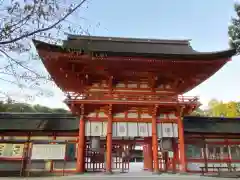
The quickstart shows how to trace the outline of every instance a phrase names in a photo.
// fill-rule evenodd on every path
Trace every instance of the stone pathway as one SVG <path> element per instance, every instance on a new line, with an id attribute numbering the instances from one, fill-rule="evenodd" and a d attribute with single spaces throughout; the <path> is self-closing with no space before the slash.
<path id="1" fill-rule="evenodd" d="M 141 163 L 135 163 L 130 165 L 130 172 L 126 173 L 119 173 L 117 172 L 111 175 L 107 175 L 103 173 L 88 173 L 81 175 L 57 176 L 59 177 L 41 177 L 17 178 L 0 178 L 0 180 L 2 180 L 9 179 L 7 180 L 16 179 L 20 179 L 47 180 L 121 180 L 147 180 L 152 179 L 157 180 L 155 179 L 163 180 L 165 179 L 168 180 L 212 180 L 222 179 L 224 178 L 205 177 L 195 174 L 184 175 L 180 174 L 166 174 L 155 175 L 150 172 L 144 171 L 142 171 L 143 164 Z M 229 178 L 225 178 L 223 179 L 226 180 L 231 179 Z"/>
<path id="2" fill-rule="evenodd" d="M 221 178 L 207 177 L 203 177 L 199 175 L 188 175 L 172 174 L 168 174 L 152 175 L 154 174 L 147 172 L 130 173 L 132 172 L 124 174 L 116 173 L 112 175 L 106 175 L 102 173 L 91 174 L 77 175 L 66 176 L 58 177 L 43 177 L 17 178 L 0 178 L 0 180 L 9 179 L 9 180 L 14 179 L 30 179 L 41 180 L 39 179 L 48 180 L 121 180 L 119 179 L 126 180 L 145 180 L 152 179 L 157 180 L 155 179 L 164 180 L 201 180 L 212 180 L 223 179 Z M 224 180 L 229 180 L 233 178 L 231 178 L 224 178 Z"/>

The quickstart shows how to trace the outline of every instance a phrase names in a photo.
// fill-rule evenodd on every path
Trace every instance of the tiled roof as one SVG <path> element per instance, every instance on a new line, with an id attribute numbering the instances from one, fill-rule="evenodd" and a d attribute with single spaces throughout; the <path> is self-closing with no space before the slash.
<path id="1" fill-rule="evenodd" d="M 169 40 L 151 39 L 129 38 L 108 37 L 90 36 L 83 36 L 69 35 L 67 40 L 64 41 L 63 46 L 52 45 L 50 44 L 35 40 L 33 40 L 35 45 L 38 50 L 43 49 L 47 50 L 50 52 L 64 52 L 68 53 L 70 49 L 93 55 L 94 56 L 100 56 L 103 54 L 107 56 L 135 57 L 156 58 L 156 59 L 161 58 L 168 59 L 177 58 L 173 60 L 177 60 L 187 59 L 192 60 L 208 60 L 213 59 L 213 60 L 232 57 L 236 53 L 236 49 L 231 49 L 223 51 L 215 52 L 198 52 L 193 49 L 190 45 L 189 40 Z"/>
<path id="2" fill-rule="evenodd" d="M 42 113 L 0 113 L 0 131 L 52 131 L 70 131 L 77 130 L 78 128 L 79 120 L 75 117 L 70 114 L 62 114 Z"/>
<path id="3" fill-rule="evenodd" d="M 184 117 L 184 130 L 185 132 L 194 133 L 224 133 L 235 134 L 240 133 L 240 118 L 231 118 L 211 117 L 204 117 L 190 116 L 186 116 L 188 117 Z"/>
<path id="4" fill-rule="evenodd" d="M 42 113 L 0 113 L 0 131 L 77 131 L 79 124 L 79 118 L 75 117 L 70 114 L 64 114 Z M 185 116 L 184 119 L 184 131 L 191 133 L 231 133 L 236 134 L 240 133 L 240 118 L 231 118 L 205 117 L 189 116 Z"/>

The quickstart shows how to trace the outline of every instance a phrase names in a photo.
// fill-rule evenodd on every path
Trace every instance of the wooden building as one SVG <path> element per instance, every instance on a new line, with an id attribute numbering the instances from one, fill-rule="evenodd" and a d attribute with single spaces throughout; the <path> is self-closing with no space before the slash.
<path id="1" fill-rule="evenodd" d="M 117 168 L 127 169 L 126 157 L 130 156 L 132 149 L 136 143 L 143 143 L 145 168 L 158 174 L 163 167 L 160 160 L 165 151 L 172 151 L 171 155 L 173 159 L 171 167 L 175 171 L 187 172 L 187 167 L 185 155 L 184 137 L 182 117 L 188 114 L 200 105 L 197 97 L 188 97 L 180 95 L 195 87 L 219 70 L 236 53 L 235 49 L 218 52 L 202 53 L 193 50 L 188 40 L 165 40 L 101 37 L 68 35 L 68 39 L 64 41 L 62 47 L 34 40 L 36 48 L 46 68 L 55 82 L 66 94 L 66 103 L 74 114 L 80 118 L 79 125 L 76 171 L 80 173 L 85 171 L 86 150 L 90 149 L 95 156 L 90 159 L 105 163 L 104 169 L 108 173 L 112 173 L 113 160 L 123 164 Z M 179 165 L 175 164 L 179 159 Z"/>
<path id="2" fill-rule="evenodd" d="M 25 176 L 30 172 L 69 173 L 75 173 L 77 170 L 77 157 L 78 131 L 79 118 L 71 115 L 61 114 L 46 114 L 16 113 L 0 113 L 0 173 L 8 171 L 20 173 Z M 183 123 L 184 127 L 184 131 L 186 167 L 186 172 L 199 173 L 203 170 L 207 173 L 217 172 L 219 167 L 226 172 L 230 167 L 235 168 L 236 171 L 240 171 L 240 119 L 219 118 L 197 117 L 191 117 L 189 116 L 184 118 Z M 85 167 L 86 171 L 90 172 L 97 171 L 104 171 L 105 166 L 104 161 L 98 158 L 101 153 L 92 151 L 88 148 L 86 152 Z M 173 163 L 175 163 L 178 170 L 180 163 L 179 158 L 174 158 L 171 151 L 165 151 L 164 157 L 159 155 L 159 166 L 162 172 L 173 172 Z M 62 145 L 66 148 L 63 159 L 59 158 L 53 159 L 45 157 L 41 158 L 32 158 L 33 146 L 44 146 L 45 148 L 39 150 L 39 154 L 50 153 L 45 150 L 51 150 L 54 154 L 58 155 L 58 150 L 54 151 L 55 147 L 60 149 L 58 145 Z M 130 156 L 126 161 L 124 166 L 123 160 L 114 161 L 113 168 L 125 171 L 129 168 L 129 161 L 135 156 Z M 135 138 L 136 145 L 140 145 L 141 139 Z M 133 150 L 132 154 L 140 153 Z M 180 152 L 178 148 L 173 151 Z M 146 161 L 143 166 L 147 167 Z M 105 142 L 104 138 L 100 141 Z"/>

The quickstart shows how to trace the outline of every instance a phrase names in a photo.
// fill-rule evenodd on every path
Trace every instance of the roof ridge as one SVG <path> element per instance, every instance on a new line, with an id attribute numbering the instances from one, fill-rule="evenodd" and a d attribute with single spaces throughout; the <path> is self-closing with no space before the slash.
<path id="1" fill-rule="evenodd" d="M 139 43 L 139 42 L 146 43 L 152 43 L 169 44 L 176 44 L 189 45 L 191 40 L 192 39 L 166 39 L 148 38 L 141 38 L 123 37 L 119 37 L 101 36 L 96 36 L 78 35 L 68 34 L 67 36 L 67 40 L 86 40 L 103 41 L 119 41 Z"/>

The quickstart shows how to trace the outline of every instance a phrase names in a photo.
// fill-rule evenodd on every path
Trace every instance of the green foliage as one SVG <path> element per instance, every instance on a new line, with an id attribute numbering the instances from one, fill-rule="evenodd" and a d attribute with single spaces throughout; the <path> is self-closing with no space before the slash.
<path id="1" fill-rule="evenodd" d="M 234 8 L 236 13 L 236 17 L 232 17 L 231 22 L 231 23 L 228 28 L 229 42 L 230 46 L 233 48 L 237 49 L 238 54 L 240 51 L 240 5 L 239 3 L 235 3 Z"/>
<path id="2" fill-rule="evenodd" d="M 191 115 L 194 116 L 206 116 L 206 112 L 203 110 L 199 108 L 198 108 L 194 111 L 193 111 Z"/>
<path id="3" fill-rule="evenodd" d="M 32 105 L 24 103 L 17 103 L 8 101 L 6 102 L 0 101 L 0 112 L 28 112 L 35 113 L 33 112 L 40 113 L 68 113 L 70 112 L 64 109 L 59 108 L 55 108 L 53 109 L 45 106 L 37 105 Z"/>
<path id="4" fill-rule="evenodd" d="M 208 104 L 208 109 L 206 110 L 197 109 L 190 115 L 197 116 L 202 116 L 219 117 L 227 117 L 231 118 L 240 117 L 240 102 L 236 102 L 232 101 L 225 103 L 221 101 L 215 100 L 217 99 L 212 99 Z"/>
<path id="5" fill-rule="evenodd" d="M 221 101 L 215 100 L 217 99 L 211 99 L 213 100 L 209 101 L 208 106 L 209 108 L 205 110 L 198 108 L 190 115 L 195 116 L 201 116 L 220 117 L 229 117 L 231 118 L 240 117 L 240 102 L 236 102 L 232 101 L 225 103 Z M 33 112 L 40 113 L 38 112 L 45 113 L 69 113 L 71 112 L 61 108 L 51 108 L 37 104 L 38 105 L 32 105 L 24 103 L 17 103 L 10 99 L 9 98 L 6 102 L 0 101 L 0 112 L 30 112 L 35 113 Z"/>
<path id="6" fill-rule="evenodd" d="M 220 102 L 210 109 L 210 116 L 223 117 L 230 117 L 234 118 L 235 117 L 239 117 L 240 115 L 240 113 L 238 111 L 238 103 L 233 101 L 227 102 L 229 103 L 224 103 L 220 101 Z"/>

